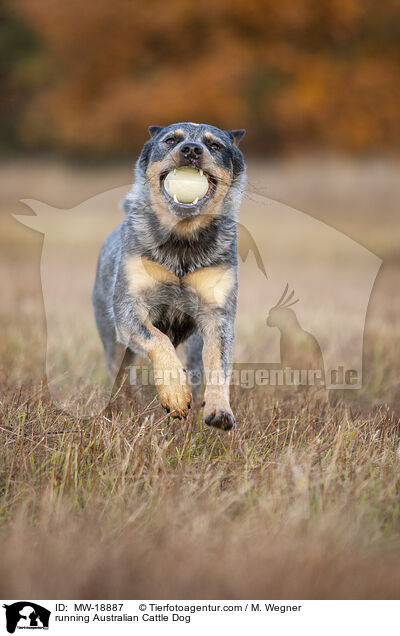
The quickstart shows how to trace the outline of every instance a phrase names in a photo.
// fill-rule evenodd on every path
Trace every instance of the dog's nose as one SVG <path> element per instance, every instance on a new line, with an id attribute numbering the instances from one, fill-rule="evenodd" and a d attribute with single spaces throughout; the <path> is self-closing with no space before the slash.
<path id="1" fill-rule="evenodd" d="M 180 154 L 186 159 L 200 159 L 203 154 L 203 149 L 201 145 L 196 143 L 186 143 L 181 146 L 180 150 Z"/>

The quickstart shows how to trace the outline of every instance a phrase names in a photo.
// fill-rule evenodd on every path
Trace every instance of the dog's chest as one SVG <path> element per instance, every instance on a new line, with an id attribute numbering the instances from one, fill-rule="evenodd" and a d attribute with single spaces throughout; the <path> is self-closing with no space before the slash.
<path id="1" fill-rule="evenodd" d="M 140 256 L 135 255 L 127 258 L 125 265 L 125 271 L 130 292 L 133 296 L 145 299 L 147 304 L 162 303 L 168 304 L 178 301 L 188 301 L 196 299 L 200 303 L 211 305 L 223 306 L 234 289 L 236 280 L 235 268 L 229 265 L 220 265 L 203 267 L 182 276 L 178 276 L 168 269 L 155 262 Z"/>

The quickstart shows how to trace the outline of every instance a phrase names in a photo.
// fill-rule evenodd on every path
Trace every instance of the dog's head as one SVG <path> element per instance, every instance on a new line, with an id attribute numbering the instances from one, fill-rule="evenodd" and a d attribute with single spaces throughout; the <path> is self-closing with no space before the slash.
<path id="1" fill-rule="evenodd" d="M 213 217 L 220 213 L 224 200 L 233 205 L 237 198 L 239 203 L 245 180 L 245 166 L 238 144 L 245 132 L 244 130 L 225 131 L 209 125 L 184 122 L 170 125 L 165 127 L 151 126 L 149 130 L 151 138 L 145 145 L 139 158 L 137 166 L 136 179 L 141 188 L 145 187 L 149 197 L 149 203 L 158 216 L 165 221 L 169 216 L 176 221 L 192 219 L 200 215 Z"/>

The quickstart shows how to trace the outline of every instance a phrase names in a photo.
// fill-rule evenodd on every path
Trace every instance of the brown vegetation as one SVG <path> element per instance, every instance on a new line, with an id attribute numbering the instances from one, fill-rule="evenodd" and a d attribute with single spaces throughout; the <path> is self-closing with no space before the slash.
<path id="1" fill-rule="evenodd" d="M 186 422 L 170 421 L 160 408 L 151 390 L 137 391 L 131 399 L 121 394 L 108 413 L 88 420 L 58 411 L 41 380 L 44 370 L 45 330 L 39 271 L 41 236 L 17 224 L 7 213 L 18 210 L 16 199 L 30 195 L 45 199 L 60 207 L 70 207 L 105 186 L 122 184 L 131 170 L 98 173 L 51 164 L 14 164 L 3 171 L 1 233 L 2 303 L 0 309 L 0 523 L 0 595 L 10 598 L 398 598 L 400 587 L 400 543 L 399 326 L 399 300 L 394 293 L 399 276 L 396 223 L 399 196 L 396 166 L 312 163 L 250 166 L 250 182 L 273 188 L 275 193 L 345 230 L 387 259 L 379 275 L 370 304 L 365 339 L 365 385 L 363 391 L 333 406 L 321 397 L 297 393 L 274 394 L 261 389 L 235 389 L 232 402 L 239 429 L 225 435 L 202 425 L 197 407 Z M 78 295 L 70 299 L 78 317 L 82 304 L 80 281 L 88 276 L 85 258 L 72 264 Z M 93 249 L 93 233 L 77 231 L 76 238 L 84 256 Z M 72 343 L 82 341 L 82 321 L 76 320 L 75 331 L 64 336 Z M 96 232 L 103 234 L 102 210 L 96 209 Z M 242 220 L 251 214 L 251 201 L 245 199 Z M 263 223 L 260 217 L 258 242 L 263 240 Z M 343 199 L 330 197 L 330 185 Z M 251 295 L 251 279 L 245 292 Z"/>
<path id="2" fill-rule="evenodd" d="M 8 5 L 4 23 L 7 62 L 3 90 L 7 112 L 7 136 L 14 129 L 14 143 L 32 148 L 55 147 L 94 155 L 117 154 L 139 148 L 144 141 L 148 124 L 166 124 L 175 121 L 206 121 L 225 128 L 247 127 L 246 148 L 263 154 L 317 146 L 354 152 L 397 150 L 400 138 L 400 119 L 398 115 L 400 52 L 400 8 L 398 0 L 389 0 L 378 4 L 372 0 L 297 0 L 208 0 L 198 3 L 175 0 L 166 4 L 156 0 L 145 2 L 118 0 L 82 4 L 76 0 L 18 0 Z"/>

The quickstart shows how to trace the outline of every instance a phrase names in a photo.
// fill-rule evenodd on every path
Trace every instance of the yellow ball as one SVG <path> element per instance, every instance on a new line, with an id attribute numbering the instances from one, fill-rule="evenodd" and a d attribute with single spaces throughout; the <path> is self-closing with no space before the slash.
<path id="1" fill-rule="evenodd" d="M 164 185 L 166 192 L 173 198 L 177 199 L 177 202 L 189 204 L 205 196 L 208 190 L 209 186 L 208 180 L 203 173 L 195 168 L 189 167 L 183 167 L 172 171 L 165 177 Z"/>

